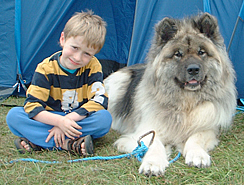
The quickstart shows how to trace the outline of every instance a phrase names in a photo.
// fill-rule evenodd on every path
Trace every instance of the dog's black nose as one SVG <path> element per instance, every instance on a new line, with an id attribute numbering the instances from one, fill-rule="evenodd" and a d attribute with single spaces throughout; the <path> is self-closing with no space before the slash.
<path id="1" fill-rule="evenodd" d="M 190 64 L 187 68 L 187 70 L 188 74 L 193 75 L 197 75 L 199 73 L 200 69 L 199 65 L 195 64 Z"/>

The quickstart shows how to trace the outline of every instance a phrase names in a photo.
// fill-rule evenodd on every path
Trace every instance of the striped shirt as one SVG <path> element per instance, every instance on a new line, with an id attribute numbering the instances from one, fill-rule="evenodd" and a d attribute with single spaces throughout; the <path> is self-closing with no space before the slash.
<path id="1" fill-rule="evenodd" d="M 60 51 L 45 59 L 40 63 L 38 65 L 33 76 L 32 82 L 27 91 L 26 95 L 27 97 L 24 106 L 25 111 L 28 113 L 29 119 L 35 116 L 39 113 L 44 110 L 53 111 L 63 111 L 67 113 L 71 111 L 74 111 L 80 115 L 88 116 L 93 113 L 99 110 L 103 109 L 107 109 L 108 101 L 108 96 L 105 90 L 103 82 L 103 77 L 101 64 L 99 62 L 96 57 L 93 57 L 89 63 L 84 67 L 80 68 L 74 73 L 70 73 L 61 68 L 59 62 L 59 56 L 61 55 L 61 51 Z"/>

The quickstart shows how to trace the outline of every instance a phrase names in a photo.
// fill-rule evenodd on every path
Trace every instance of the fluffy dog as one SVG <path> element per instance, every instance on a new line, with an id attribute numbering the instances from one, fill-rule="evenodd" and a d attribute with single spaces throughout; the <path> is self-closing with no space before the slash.
<path id="1" fill-rule="evenodd" d="M 185 163 L 190 166 L 203 167 L 209 167 L 211 162 L 208 152 L 214 148 L 218 143 L 217 137 L 222 129 L 228 128 L 231 124 L 236 107 L 236 101 L 235 74 L 232 64 L 227 54 L 223 39 L 220 33 L 216 18 L 207 13 L 181 20 L 165 18 L 158 23 L 155 28 L 155 35 L 150 49 L 147 58 L 146 64 L 140 64 L 124 68 L 112 74 L 105 80 L 105 84 L 109 97 L 109 103 L 108 108 L 112 115 L 113 119 L 112 128 L 123 135 L 114 143 L 119 152 L 131 152 L 138 146 L 137 141 L 139 137 L 151 130 L 155 130 L 155 137 L 146 154 L 139 169 L 139 172 L 149 176 L 153 175 L 160 176 L 164 174 L 165 168 L 169 165 L 168 158 L 171 146 L 175 147 L 182 153 L 185 158 Z M 151 135 L 142 139 L 147 146 L 151 139 Z"/>

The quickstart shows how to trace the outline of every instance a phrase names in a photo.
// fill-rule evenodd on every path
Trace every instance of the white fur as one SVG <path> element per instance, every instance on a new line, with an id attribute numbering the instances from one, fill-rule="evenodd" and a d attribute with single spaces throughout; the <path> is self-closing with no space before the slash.
<path id="1" fill-rule="evenodd" d="M 143 135 L 151 130 L 155 130 L 155 139 L 151 146 L 149 146 L 151 138 L 150 134 L 141 140 L 150 148 L 143 159 L 139 172 L 149 176 L 153 175 L 158 176 L 162 176 L 169 164 L 168 159 L 171 150 L 171 146 L 175 146 L 177 150 L 181 152 L 185 158 L 185 163 L 190 166 L 203 167 L 208 167 L 211 163 L 211 158 L 208 152 L 214 148 L 218 143 L 217 137 L 219 133 L 220 129 L 228 128 L 231 124 L 233 115 L 236 107 L 236 91 L 234 83 L 235 75 L 231 62 L 228 57 L 221 37 L 216 37 L 218 44 L 214 44 L 211 40 L 194 28 L 189 28 L 193 25 L 188 21 L 184 21 L 175 26 L 182 30 L 177 33 L 173 40 L 174 44 L 169 41 L 163 47 L 157 45 L 162 37 L 155 35 L 156 40 L 153 43 L 148 55 L 148 62 L 144 67 L 138 66 L 125 68 L 119 71 L 114 73 L 104 80 L 105 85 L 109 98 L 109 103 L 108 108 L 113 118 L 112 128 L 123 135 L 114 144 L 120 152 L 132 152 L 137 146 L 137 140 Z M 202 67 L 201 71 L 206 80 L 204 85 L 193 90 L 189 88 L 184 89 L 177 84 L 175 79 L 183 76 L 177 76 L 183 67 L 187 65 L 187 59 L 194 58 L 201 62 Z M 193 52 L 185 53 L 185 60 L 179 61 L 169 57 L 172 49 L 177 49 L 175 41 L 179 39 L 179 48 L 183 42 L 187 46 L 186 38 L 192 38 L 190 47 Z M 199 43 L 204 43 L 211 48 L 207 61 L 196 54 L 199 48 Z M 136 74 L 131 71 L 137 72 L 140 67 L 145 70 L 141 79 L 136 81 L 139 84 L 134 84 L 134 89 L 129 85 Z M 127 100 L 131 101 L 128 109 L 124 109 L 127 114 L 120 114 L 120 106 Z M 156 30 L 161 34 L 160 29 L 168 28 L 169 24 L 166 19 L 167 25 L 160 27 L 164 20 L 159 25 Z M 210 15 L 204 14 L 207 20 Z M 128 92 L 128 87 L 134 92 Z"/>
<path id="2" fill-rule="evenodd" d="M 163 175 L 169 164 L 167 156 L 170 154 L 170 146 L 173 145 L 181 152 L 185 158 L 185 162 L 187 165 L 199 167 L 208 167 L 211 163 L 211 159 L 208 153 L 211 150 L 218 144 L 218 140 L 216 137 L 218 133 L 218 128 L 220 123 L 226 123 L 226 119 L 230 125 L 230 115 L 225 113 L 225 108 L 221 107 L 217 107 L 214 103 L 207 101 L 195 106 L 190 112 L 186 114 L 169 108 L 163 109 L 154 99 L 150 99 L 150 101 L 145 101 L 147 96 L 146 91 L 147 87 L 139 87 L 137 94 L 136 104 L 140 105 L 135 112 L 134 117 L 138 117 L 139 123 L 129 119 L 125 120 L 119 117 L 113 117 L 112 128 L 123 134 L 114 144 L 119 152 L 127 153 L 132 152 L 138 145 L 137 140 L 138 142 L 139 137 L 151 130 L 155 130 L 156 134 L 155 140 L 144 157 L 141 165 L 139 169 L 139 172 L 149 176 L 154 175 L 159 176 Z M 117 100 L 112 98 L 114 96 L 122 96 L 124 92 L 120 89 L 118 84 L 124 84 L 129 79 L 125 77 L 125 73 L 118 72 L 111 75 L 105 81 L 105 87 L 109 87 L 108 93 L 110 98 L 109 106 L 109 111 L 112 112 Z M 148 146 L 151 139 L 151 134 L 141 140 Z M 132 125 L 137 125 L 134 131 L 130 133 L 128 130 L 132 130 Z M 169 119 L 164 118 L 169 114 Z M 188 101 L 194 101 L 191 97 Z"/>

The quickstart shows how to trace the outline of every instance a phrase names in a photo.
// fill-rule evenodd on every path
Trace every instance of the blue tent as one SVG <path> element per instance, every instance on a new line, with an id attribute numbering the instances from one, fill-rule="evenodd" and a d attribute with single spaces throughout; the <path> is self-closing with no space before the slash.
<path id="1" fill-rule="evenodd" d="M 225 40 L 225 43 L 228 48 L 230 57 L 233 62 L 237 75 L 237 86 L 239 97 L 244 97 L 244 75 L 242 71 L 244 64 L 242 61 L 244 57 L 244 0 L 198 0 L 187 0 L 183 1 L 179 0 L 101 0 L 85 0 L 81 1 L 75 0 L 22 0 L 11 0 L 7 1 L 1 1 L 0 12 L 0 63 L 0 96 L 5 97 L 12 93 L 21 95 L 25 95 L 25 88 L 30 84 L 33 73 L 38 63 L 51 54 L 61 49 L 59 45 L 59 37 L 64 26 L 68 19 L 76 12 L 88 9 L 101 16 L 107 23 L 107 32 L 106 41 L 104 47 L 96 57 L 102 61 L 102 65 L 107 69 L 107 73 L 114 71 L 122 66 L 145 62 L 145 57 L 150 46 L 154 31 L 154 25 L 160 20 L 165 17 L 180 18 L 201 12 L 208 12 L 216 16 L 219 22 L 221 32 Z M 10 87 L 12 91 L 6 91 Z"/>

